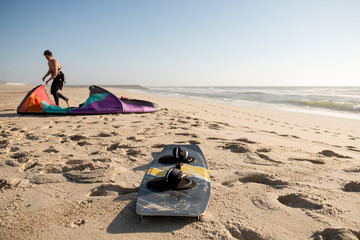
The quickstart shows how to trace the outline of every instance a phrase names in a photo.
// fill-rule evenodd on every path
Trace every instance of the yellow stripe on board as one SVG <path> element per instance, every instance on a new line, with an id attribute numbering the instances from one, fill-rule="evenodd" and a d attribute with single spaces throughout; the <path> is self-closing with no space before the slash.
<path id="1" fill-rule="evenodd" d="M 210 174 L 208 169 L 202 167 L 187 165 L 189 164 L 184 164 L 181 169 L 183 172 L 185 174 L 192 177 L 196 177 L 202 179 L 206 181 L 210 181 Z M 157 168 L 153 167 L 149 169 L 147 173 L 148 174 L 159 177 L 164 177 L 169 169 L 171 167 L 165 167 Z"/>
<path id="2" fill-rule="evenodd" d="M 183 173 L 189 176 L 193 176 L 208 181 L 210 180 L 210 174 L 208 169 L 202 167 L 187 165 L 189 164 L 184 164 L 182 168 Z"/>
<path id="3" fill-rule="evenodd" d="M 147 173 L 148 174 L 160 177 L 164 177 L 165 176 L 167 171 L 169 170 L 167 169 L 151 168 L 150 168 Z"/>

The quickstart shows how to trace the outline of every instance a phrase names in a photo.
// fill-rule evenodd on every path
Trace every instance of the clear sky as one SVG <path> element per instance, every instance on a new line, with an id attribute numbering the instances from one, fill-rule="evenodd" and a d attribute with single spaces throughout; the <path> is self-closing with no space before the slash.
<path id="1" fill-rule="evenodd" d="M 360 0 L 354 0 L 233 0 L 126 0 L 84 0 L 40 1 L 0 0 L 0 80 L 38 85 L 47 71 L 47 62 L 43 55 L 44 50 L 50 49 L 62 66 L 70 84 L 137 84 L 145 86 L 312 86 L 360 86 Z"/>

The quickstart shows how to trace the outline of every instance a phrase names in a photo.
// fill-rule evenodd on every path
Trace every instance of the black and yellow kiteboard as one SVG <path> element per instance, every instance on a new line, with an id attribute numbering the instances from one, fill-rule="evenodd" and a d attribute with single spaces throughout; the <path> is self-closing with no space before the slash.
<path id="1" fill-rule="evenodd" d="M 211 187 L 210 182 L 210 176 L 206 160 L 199 146 L 195 145 L 167 145 L 155 158 L 145 175 L 139 189 L 136 206 L 136 213 L 142 216 L 173 216 L 196 217 L 200 218 L 206 211 L 210 198 Z"/>

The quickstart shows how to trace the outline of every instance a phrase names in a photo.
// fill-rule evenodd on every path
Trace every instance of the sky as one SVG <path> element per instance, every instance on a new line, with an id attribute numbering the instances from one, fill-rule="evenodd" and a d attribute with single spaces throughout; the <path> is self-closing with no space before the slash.
<path id="1" fill-rule="evenodd" d="M 30 84 L 40 84 L 48 69 L 47 61 L 42 53 L 47 49 L 52 51 L 55 59 L 59 61 L 67 78 L 67 84 L 83 85 L 134 84 L 145 86 L 351 86 L 360 86 L 360 0 L 250 0 L 180 0 L 176 1 L 160 0 L 83 0 L 42 1 L 0 0 L 0 80 Z"/>

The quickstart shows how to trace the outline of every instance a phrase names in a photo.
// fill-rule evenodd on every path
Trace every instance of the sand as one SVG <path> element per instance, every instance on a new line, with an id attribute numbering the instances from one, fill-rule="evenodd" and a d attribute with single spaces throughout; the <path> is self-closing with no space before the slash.
<path id="1" fill-rule="evenodd" d="M 16 115 L 16 108 L 32 86 L 12 86 L 0 85 L 0 239 L 242 239 L 247 240 L 282 239 L 360 239 L 360 121 L 307 114 L 238 106 L 187 99 L 162 97 L 125 91 L 121 89 L 109 88 L 115 95 L 148 100 L 158 104 L 163 108 L 157 113 L 77 116 L 58 116 Z M 142 222 L 135 211 L 138 188 L 150 163 L 166 144 L 198 144 L 207 158 L 211 176 L 212 191 L 209 206 L 201 221 L 191 218 L 169 217 L 145 217 Z M 70 98 L 70 106 L 77 106 L 88 97 L 88 89 L 65 87 L 61 93 Z M 60 105 L 66 106 L 63 100 Z"/>

